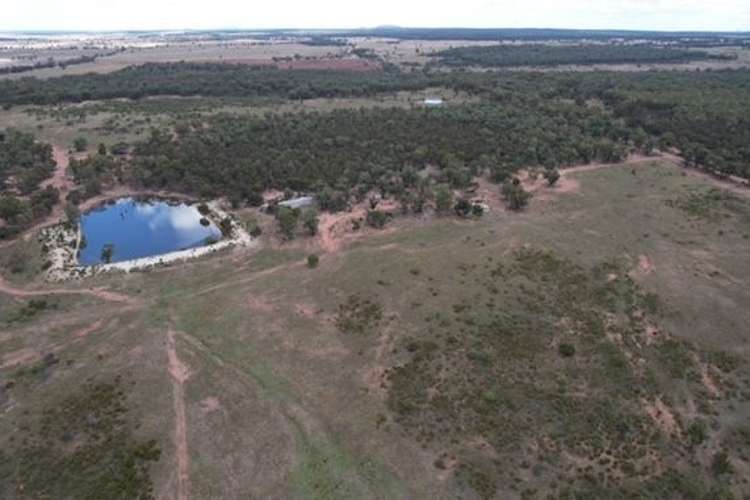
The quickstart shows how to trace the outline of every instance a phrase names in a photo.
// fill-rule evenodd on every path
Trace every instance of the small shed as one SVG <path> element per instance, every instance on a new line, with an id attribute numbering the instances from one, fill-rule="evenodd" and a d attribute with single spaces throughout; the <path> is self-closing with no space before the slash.
<path id="1" fill-rule="evenodd" d="M 300 197 L 294 198 L 280 202 L 278 205 L 287 207 L 292 209 L 296 209 L 303 208 L 311 206 L 314 202 L 314 198 L 311 196 Z"/>

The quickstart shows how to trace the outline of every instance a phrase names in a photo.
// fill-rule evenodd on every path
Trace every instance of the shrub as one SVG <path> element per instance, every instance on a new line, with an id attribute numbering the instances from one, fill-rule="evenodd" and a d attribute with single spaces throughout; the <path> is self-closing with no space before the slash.
<path id="1" fill-rule="evenodd" d="M 318 256 L 313 254 L 314 255 L 309 255 L 307 258 L 307 264 L 308 268 L 315 268 L 318 266 L 319 262 L 319 258 Z"/>
<path id="2" fill-rule="evenodd" d="M 687 430 L 687 434 L 690 441 L 691 445 L 699 445 L 707 438 L 706 429 L 705 423 L 701 420 L 697 420 L 690 425 Z"/>
<path id="3" fill-rule="evenodd" d="M 566 357 L 571 357 L 575 355 L 575 348 L 573 345 L 566 343 L 561 343 L 559 346 L 558 350 L 561 356 Z"/>
<path id="4" fill-rule="evenodd" d="M 11 273 L 16 274 L 24 272 L 28 266 L 28 261 L 27 254 L 20 249 L 16 249 L 9 254 L 7 258 L 5 263 L 7 268 Z"/>
<path id="5" fill-rule="evenodd" d="M 73 144 L 74 148 L 76 152 L 85 152 L 88 147 L 88 142 L 86 138 L 84 137 L 79 136 L 74 139 Z"/>
<path id="6" fill-rule="evenodd" d="M 454 210 L 456 214 L 460 217 L 467 217 L 472 210 L 472 205 L 469 201 L 464 198 L 459 198 L 456 202 L 454 206 Z"/>
<path id="7" fill-rule="evenodd" d="M 733 468 L 729 459 L 727 452 L 723 450 L 721 450 L 714 455 L 712 460 L 711 467 L 711 471 L 715 476 L 719 476 L 730 473 L 732 472 Z"/>
<path id="8" fill-rule="evenodd" d="M 366 223 L 370 226 L 374 228 L 381 229 L 385 226 L 389 218 L 389 214 L 386 212 L 375 210 L 368 210 L 366 219 Z"/>

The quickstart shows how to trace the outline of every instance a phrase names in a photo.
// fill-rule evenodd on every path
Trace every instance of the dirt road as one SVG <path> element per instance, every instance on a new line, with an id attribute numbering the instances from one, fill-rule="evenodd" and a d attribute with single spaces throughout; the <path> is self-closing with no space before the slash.
<path id="1" fill-rule="evenodd" d="M 175 417 L 175 452 L 177 464 L 177 484 L 175 500 L 188 500 L 190 496 L 189 480 L 189 458 L 187 432 L 187 422 L 184 395 L 184 384 L 189 376 L 189 369 L 179 358 L 176 351 L 175 332 L 170 329 L 167 333 L 167 341 L 168 371 L 172 380 Z"/>
<path id="2" fill-rule="evenodd" d="M 105 301 L 122 303 L 134 306 L 142 305 L 142 301 L 134 297 L 116 292 L 110 291 L 103 288 L 74 289 L 62 288 L 34 289 L 18 288 L 6 282 L 0 276 L 0 292 L 15 297 L 32 297 L 54 295 L 88 295 Z"/>

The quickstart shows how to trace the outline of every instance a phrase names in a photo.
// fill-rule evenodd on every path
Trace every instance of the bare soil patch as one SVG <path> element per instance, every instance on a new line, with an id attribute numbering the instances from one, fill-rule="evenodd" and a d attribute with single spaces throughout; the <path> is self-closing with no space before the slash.
<path id="1" fill-rule="evenodd" d="M 652 273 L 654 269 L 654 265 L 649 257 L 645 255 L 640 255 L 638 263 L 638 270 L 643 276 L 648 275 Z"/>
<path id="2" fill-rule="evenodd" d="M 323 251 L 333 253 L 340 251 L 345 244 L 367 236 L 374 231 L 367 227 L 364 223 L 368 208 L 368 200 L 354 206 L 349 212 L 325 213 L 320 216 L 318 231 L 318 244 Z M 397 203 L 393 200 L 382 200 L 376 208 L 380 211 L 396 211 Z M 355 231 L 352 224 L 356 221 L 360 221 L 361 225 L 360 229 Z M 378 230 L 378 234 L 384 234 L 389 229 Z"/>
<path id="3" fill-rule="evenodd" d="M 103 324 L 103 320 L 99 319 L 94 323 L 76 332 L 74 336 L 77 338 L 83 338 L 94 332 L 99 329 L 100 329 Z"/>
<path id="4" fill-rule="evenodd" d="M 33 349 L 29 348 L 24 348 L 3 355 L 2 359 L 2 363 L 0 363 L 0 368 L 3 369 L 15 366 L 28 364 L 36 361 L 40 359 L 41 355 Z"/>
<path id="5" fill-rule="evenodd" d="M 642 401 L 643 406 L 646 413 L 654 422 L 657 427 L 663 432 L 668 435 L 679 435 L 681 432 L 679 425 L 675 416 L 672 411 L 660 398 L 656 398 L 654 402 Z"/>
<path id="6" fill-rule="evenodd" d="M 707 391 L 712 398 L 717 398 L 721 396 L 721 391 L 715 381 L 713 376 L 709 365 L 703 365 L 701 372 L 701 379 L 704 386 Z"/>
<path id="7" fill-rule="evenodd" d="M 270 313 L 274 312 L 274 306 L 264 297 L 252 294 L 248 298 L 248 304 L 251 310 L 258 312 L 266 313 Z"/>
<path id="8" fill-rule="evenodd" d="M 211 396 L 204 399 L 200 402 L 200 407 L 201 411 L 204 415 L 212 413 L 221 410 L 222 408 L 219 398 L 214 396 Z"/>

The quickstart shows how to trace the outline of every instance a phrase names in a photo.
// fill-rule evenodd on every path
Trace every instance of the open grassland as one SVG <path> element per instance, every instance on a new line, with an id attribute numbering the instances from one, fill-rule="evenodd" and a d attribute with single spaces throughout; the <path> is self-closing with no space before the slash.
<path id="1" fill-rule="evenodd" d="M 290 42 L 290 43 L 249 41 L 237 42 L 189 42 L 166 44 L 150 47 L 132 47 L 112 55 L 99 58 L 93 62 L 69 66 L 65 68 L 56 67 L 39 69 L 21 73 L 0 75 L 0 78 L 16 79 L 25 77 L 50 78 L 68 75 L 80 75 L 90 73 L 110 73 L 130 66 L 149 63 L 188 62 L 220 62 L 256 65 L 274 65 L 276 60 L 285 59 L 297 60 L 302 59 L 336 59 L 349 55 L 350 48 L 345 46 L 313 46 Z"/>
<path id="2" fill-rule="evenodd" d="M 132 143 L 146 138 L 151 127 L 168 126 L 172 122 L 167 112 L 130 113 L 126 116 L 122 113 L 118 113 L 114 107 L 94 111 L 80 105 L 75 106 L 61 106 L 56 108 L 27 106 L 14 108 L 10 110 L 0 110 L 0 122 L 8 124 L 21 131 L 33 134 L 42 141 L 72 150 L 74 141 L 78 137 L 86 137 L 90 151 L 94 150 L 98 144 L 102 143 L 108 146 L 122 142 Z"/>
<path id="3" fill-rule="evenodd" d="M 478 221 L 409 216 L 327 254 L 310 240 L 246 252 L 238 251 L 147 273 L 99 277 L 67 287 L 69 292 L 29 297 L 0 293 L 0 498 L 97 498 L 105 490 L 110 498 L 225 498 L 733 498 L 750 495 L 750 367 L 748 358 L 750 202 L 746 193 L 728 191 L 666 163 L 656 161 L 565 173 L 559 188 L 538 187 L 527 211 L 515 215 L 498 208 Z M 321 254 L 320 266 L 309 270 L 303 260 L 313 250 Z M 116 295 L 101 295 L 97 287 L 109 287 Z"/>

